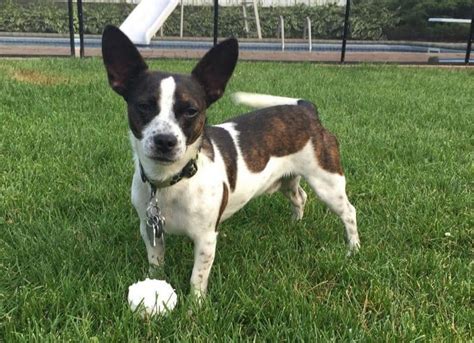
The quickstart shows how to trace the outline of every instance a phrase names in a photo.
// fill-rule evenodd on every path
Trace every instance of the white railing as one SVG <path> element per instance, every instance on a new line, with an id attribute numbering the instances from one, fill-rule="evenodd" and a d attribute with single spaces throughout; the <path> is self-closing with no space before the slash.
<path id="1" fill-rule="evenodd" d="M 311 6 L 323 5 L 334 4 L 341 6 L 345 6 L 345 0 L 258 0 L 256 4 L 260 7 L 285 7 L 292 6 L 300 4 Z M 213 6 L 213 0 L 184 0 L 184 5 L 203 6 Z M 219 6 L 239 6 L 242 0 L 219 0 Z"/>
<path id="2" fill-rule="evenodd" d="M 309 17 L 306 17 L 306 22 L 304 26 L 304 30 L 303 39 L 308 38 L 308 50 L 311 51 L 312 51 L 312 32 L 311 21 Z"/>
<path id="3" fill-rule="evenodd" d="M 285 37 L 284 22 L 284 18 L 283 16 L 279 16 L 279 26 L 278 24 L 279 35 L 281 39 L 281 50 L 284 51 L 285 49 Z"/>
<path id="4" fill-rule="evenodd" d="M 260 7 L 284 7 L 293 6 L 298 4 L 302 4 L 310 6 L 326 5 L 331 4 L 335 4 L 341 6 L 345 5 L 346 0 L 258 0 L 256 4 Z M 215 0 L 183 0 L 183 6 L 213 6 Z M 93 2 L 94 3 L 127 3 L 138 4 L 141 0 L 83 0 L 83 3 Z M 219 0 L 219 6 L 241 6 L 241 0 Z M 54 0 L 57 2 L 65 2 L 68 0 Z M 72 0 L 75 2 L 77 0 Z"/>

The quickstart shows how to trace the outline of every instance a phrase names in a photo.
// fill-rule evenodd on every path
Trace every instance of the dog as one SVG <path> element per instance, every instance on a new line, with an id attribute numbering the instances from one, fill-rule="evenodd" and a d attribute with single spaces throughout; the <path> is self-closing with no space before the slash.
<path id="1" fill-rule="evenodd" d="M 210 49 L 197 64 L 189 75 L 176 74 L 150 70 L 134 44 L 115 26 L 106 26 L 102 39 L 102 55 L 110 86 L 126 101 L 135 166 L 131 191 L 132 202 L 140 219 L 140 231 L 146 247 L 150 267 L 161 267 L 164 262 L 164 233 L 188 235 L 194 242 L 194 264 L 191 277 L 191 293 L 200 298 L 205 296 L 210 272 L 214 259 L 219 225 L 258 195 L 280 191 L 290 200 L 294 219 L 302 219 L 307 195 L 299 183 L 303 177 L 315 193 L 343 222 L 350 251 L 357 251 L 360 245 L 356 221 L 356 211 L 349 201 L 345 189 L 346 182 L 341 165 L 338 144 L 336 137 L 322 126 L 315 105 L 305 100 L 254 94 L 238 93 L 235 98 L 239 102 L 255 107 L 264 107 L 214 126 L 206 126 L 206 109 L 222 96 L 238 60 L 238 43 L 236 39 L 228 39 Z"/>

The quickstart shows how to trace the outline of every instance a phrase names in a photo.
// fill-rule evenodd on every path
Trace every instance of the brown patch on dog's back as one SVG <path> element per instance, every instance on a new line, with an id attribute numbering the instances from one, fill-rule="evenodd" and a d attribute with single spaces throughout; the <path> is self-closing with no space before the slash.
<path id="1" fill-rule="evenodd" d="M 282 157 L 298 152 L 305 146 L 310 139 L 314 147 L 316 157 L 321 167 L 330 172 L 343 174 L 340 162 L 338 144 L 335 136 L 325 129 L 320 122 L 316 108 L 312 103 L 305 101 L 299 101 L 298 106 L 292 105 L 277 106 L 263 109 L 232 119 L 231 122 L 236 124 L 236 129 L 239 133 L 239 146 L 247 166 L 250 171 L 257 173 L 265 169 L 270 157 Z"/>
<path id="2" fill-rule="evenodd" d="M 239 133 L 239 144 L 245 161 L 249 170 L 256 173 L 262 171 L 268 162 L 271 156 L 280 157 L 295 153 L 303 148 L 311 137 L 308 128 L 315 120 L 314 115 L 307 108 L 300 106 L 291 106 L 278 106 L 267 108 L 232 119 L 231 122 L 236 124 L 236 129 Z"/>
<path id="3" fill-rule="evenodd" d="M 226 207 L 228 202 L 228 198 L 229 192 L 226 184 L 224 182 L 223 185 L 223 193 L 221 203 L 219 210 L 218 218 L 217 218 L 215 230 L 218 231 L 218 226 L 220 222 L 221 217 Z"/>
<path id="4" fill-rule="evenodd" d="M 214 126 L 210 126 L 205 128 L 205 136 L 209 137 L 212 142 L 216 145 L 223 158 L 225 164 L 229 185 L 232 192 L 235 189 L 237 177 L 237 151 L 232 138 L 229 132 L 222 127 Z"/>

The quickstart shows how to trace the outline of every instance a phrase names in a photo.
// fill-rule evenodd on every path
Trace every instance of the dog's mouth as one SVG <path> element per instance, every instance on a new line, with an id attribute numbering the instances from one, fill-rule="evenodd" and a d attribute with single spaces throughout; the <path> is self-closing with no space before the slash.
<path id="1" fill-rule="evenodd" d="M 177 161 L 174 159 L 169 157 L 156 155 L 150 155 L 152 156 L 147 156 L 147 157 L 156 162 L 160 164 L 169 165 Z"/>

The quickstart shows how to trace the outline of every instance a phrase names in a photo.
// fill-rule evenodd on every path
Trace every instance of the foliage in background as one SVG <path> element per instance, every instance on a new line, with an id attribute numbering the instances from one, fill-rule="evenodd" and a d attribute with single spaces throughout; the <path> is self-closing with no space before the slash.
<path id="1" fill-rule="evenodd" d="M 303 5 L 291 7 L 281 7 L 259 8 L 262 33 L 263 37 L 272 38 L 277 37 L 279 21 L 279 16 L 283 16 L 285 20 L 285 36 L 291 38 L 302 38 L 304 29 L 305 18 L 309 16 L 313 24 L 313 36 L 320 38 L 336 38 L 341 37 L 343 25 L 343 8 L 334 5 L 328 6 L 310 7 Z M 212 35 L 213 25 L 212 8 L 202 8 L 197 7 L 192 9 L 185 7 L 185 16 L 184 31 L 186 35 L 207 36 Z M 246 37 L 242 16 L 242 9 L 234 7 L 222 7 L 220 11 L 219 31 L 222 36 L 227 36 Z M 165 32 L 174 35 L 179 34 L 179 11 L 175 11 L 165 24 Z M 250 29 L 254 37 L 256 30 L 253 22 L 249 21 Z"/>
<path id="2" fill-rule="evenodd" d="M 303 33 L 304 18 L 309 16 L 315 24 L 313 30 L 315 36 L 322 38 L 335 38 L 341 36 L 343 21 L 343 8 L 335 6 L 309 7 L 304 6 L 261 8 L 260 12 L 263 37 L 276 37 L 278 26 L 278 18 L 281 14 L 285 19 L 285 29 L 287 37 L 302 37 Z M 7 0 L 4 4 L 0 5 L 0 31 L 25 32 L 68 33 L 67 10 L 66 4 L 43 2 L 39 4 L 17 4 Z M 105 24 L 111 24 L 120 25 L 134 7 L 129 4 L 109 4 L 88 3 L 84 5 L 84 16 L 85 34 L 100 34 Z M 185 35 L 194 37 L 211 36 L 213 31 L 213 12 L 212 7 L 201 7 L 185 6 L 185 12 L 184 31 Z M 222 7 L 220 11 L 219 27 L 221 36 L 228 36 L 245 37 L 242 15 L 240 7 Z M 165 23 L 164 28 L 165 34 L 171 36 L 179 36 L 180 15 L 179 10 L 175 10 Z M 77 31 L 77 19 L 75 25 Z"/>
<path id="3" fill-rule="evenodd" d="M 472 10 L 470 0 L 448 0 L 444 1 L 430 0 L 353 0 L 351 15 L 351 38 L 372 40 L 389 39 L 439 40 L 458 41 L 466 41 L 469 25 L 429 24 L 427 18 L 435 16 L 469 17 Z M 313 36 L 318 39 L 340 38 L 342 34 L 345 8 L 333 5 L 308 7 L 304 4 L 291 7 L 272 7 L 259 9 L 263 37 L 272 38 L 277 37 L 279 16 L 283 16 L 285 20 L 285 35 L 289 38 L 302 38 L 307 16 L 311 19 Z M 0 31 L 19 32 L 68 33 L 67 8 L 66 3 L 55 3 L 45 0 L 32 3 L 20 3 L 7 0 L 0 3 Z M 122 3 L 114 4 L 84 3 L 85 30 L 86 34 L 100 34 L 106 23 L 118 25 L 128 16 L 134 5 Z M 184 35 L 193 37 L 212 36 L 213 28 L 213 14 L 212 7 L 185 6 Z M 221 7 L 220 12 L 219 32 L 221 36 L 246 37 L 242 16 L 242 9 L 238 7 Z M 164 24 L 165 36 L 179 36 L 180 10 L 176 9 Z M 252 32 L 257 31 L 251 27 Z M 77 31 L 77 19 L 75 23 Z"/>
<path id="4" fill-rule="evenodd" d="M 377 1 L 371 0 L 367 0 L 360 3 L 356 3 L 352 10 L 352 14 L 350 19 L 351 25 L 351 37 L 355 39 L 366 39 L 370 40 L 377 39 L 387 39 L 388 37 L 387 33 L 396 28 L 400 20 L 398 9 L 390 10 L 386 6 L 381 6 Z"/>
<path id="5" fill-rule="evenodd" d="M 45 2 L 39 2 L 36 4 L 19 4 L 12 1 L 6 1 L 0 5 L 0 31 L 23 32 L 57 32 L 62 33 L 67 32 L 67 9 Z"/>
<path id="6" fill-rule="evenodd" d="M 373 7 L 385 8 L 389 11 L 398 11 L 400 20 L 397 26 L 387 30 L 387 36 L 391 39 L 442 40 L 455 40 L 466 41 L 468 37 L 469 25 L 431 23 L 427 22 L 430 17 L 440 17 L 468 19 L 472 18 L 473 4 L 472 0 L 373 0 L 353 0 L 356 7 L 361 4 L 373 3 Z"/>

